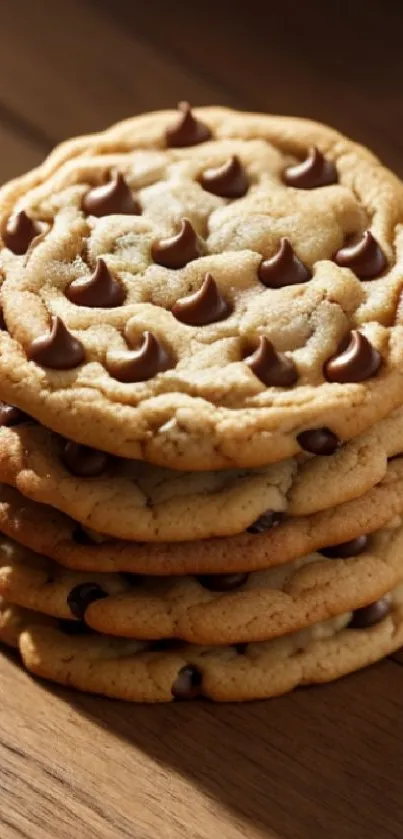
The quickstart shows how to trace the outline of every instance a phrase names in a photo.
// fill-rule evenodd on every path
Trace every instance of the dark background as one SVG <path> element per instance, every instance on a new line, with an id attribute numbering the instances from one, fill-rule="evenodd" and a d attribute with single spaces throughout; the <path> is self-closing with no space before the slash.
<path id="1" fill-rule="evenodd" d="M 219 103 L 286 114 L 305 115 L 331 123 L 374 148 L 398 173 L 403 173 L 402 137 L 403 117 L 403 9 L 401 0 L 306 0 L 265 0 L 203 0 L 199 3 L 188 0 L 37 0 L 0 0 L 0 176 L 3 180 L 38 162 L 54 143 L 69 135 L 99 129 L 110 122 L 144 110 L 175 105 L 183 97 L 195 104 Z"/>

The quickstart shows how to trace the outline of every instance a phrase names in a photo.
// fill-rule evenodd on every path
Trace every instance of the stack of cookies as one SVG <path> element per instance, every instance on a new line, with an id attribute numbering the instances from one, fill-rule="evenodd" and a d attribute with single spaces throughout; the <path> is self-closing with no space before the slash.
<path id="1" fill-rule="evenodd" d="M 247 700 L 277 695 L 301 684 L 329 681 L 379 659 L 403 642 L 403 186 L 371 153 L 330 129 L 307 121 L 209 108 L 194 109 L 181 102 L 179 110 L 136 117 L 97 135 L 69 141 L 54 151 L 41 167 L 5 186 L 0 193 L 1 252 L 0 413 L 0 638 L 19 648 L 24 665 L 32 673 L 75 688 L 132 701 L 158 702 L 204 696 L 216 700 Z"/>

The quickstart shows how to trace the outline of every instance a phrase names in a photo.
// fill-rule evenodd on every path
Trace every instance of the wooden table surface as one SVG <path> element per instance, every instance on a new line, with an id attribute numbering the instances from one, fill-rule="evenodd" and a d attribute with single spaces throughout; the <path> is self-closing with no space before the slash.
<path id="1" fill-rule="evenodd" d="M 168 707 L 134 707 L 50 688 L 25 676 L 11 654 L 0 657 L 0 839 L 240 839 L 403 839 L 403 801 L 400 776 L 403 759 L 403 658 L 401 654 L 331 686 L 301 690 L 285 698 L 243 706 L 213 706 L 207 703 L 174 704 Z M 186 2 L 95 0 L 2 0 L 0 22 L 0 178 L 4 180 L 36 164 L 55 142 L 69 135 L 101 128 L 113 120 L 147 109 L 174 105 L 182 97 L 199 104 L 212 102 L 290 114 L 307 115 L 332 123 L 374 148 L 387 163 L 403 174 L 403 52 L 401 45 L 403 14 L 400 1 L 364 2 L 353 0 L 271 3 L 206 0 L 201 4 Z"/>

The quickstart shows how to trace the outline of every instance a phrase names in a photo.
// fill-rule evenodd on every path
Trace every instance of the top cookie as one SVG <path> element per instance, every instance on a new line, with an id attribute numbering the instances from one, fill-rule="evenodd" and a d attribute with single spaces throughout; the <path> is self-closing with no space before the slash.
<path id="1" fill-rule="evenodd" d="M 70 141 L 55 150 L 40 168 L 4 187 L 0 193 L 2 300 L 5 328 L 0 334 L 0 397 L 29 412 L 45 425 L 77 441 L 120 455 L 187 470 L 259 466 L 291 456 L 302 450 L 328 455 L 344 440 L 359 434 L 403 401 L 403 309 L 400 301 L 403 259 L 403 186 L 367 151 L 328 128 L 307 121 L 235 112 L 220 108 L 182 109 L 179 113 L 161 112 L 134 118 L 97 135 Z"/>

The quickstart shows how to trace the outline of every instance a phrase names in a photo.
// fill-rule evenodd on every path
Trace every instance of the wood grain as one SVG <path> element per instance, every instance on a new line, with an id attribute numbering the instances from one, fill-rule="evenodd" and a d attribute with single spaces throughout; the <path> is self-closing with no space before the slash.
<path id="1" fill-rule="evenodd" d="M 68 136 L 99 129 L 132 113 L 165 106 L 175 106 L 179 96 L 206 103 L 216 96 L 215 88 L 173 60 L 160 57 L 158 50 L 129 33 L 114 20 L 97 13 L 80 0 L 71 0 L 56 4 L 51 0 L 29 3 L 25 0 L 13 0 L 12 4 L 2 4 L 0 44 L 0 66 L 7 74 L 7 85 L 3 85 L 1 97 L 7 106 L 23 114 L 28 124 L 54 143 Z M 32 67 L 29 77 L 21 68 Z"/>
<path id="2" fill-rule="evenodd" d="M 398 767 L 401 760 L 401 701 L 403 669 L 390 661 L 327 687 L 302 690 L 282 699 L 242 706 L 213 706 L 207 703 L 193 703 L 153 708 L 137 707 L 49 688 L 28 678 L 8 655 L 1 660 L 2 708 L 0 719 L 0 822 L 4 839 L 26 836 L 30 839 L 93 839 L 151 839 L 155 837 L 209 839 L 216 835 L 227 839 L 261 839 L 345 839 L 402 839 L 403 805 Z"/>
<path id="3" fill-rule="evenodd" d="M 331 686 L 302 690 L 281 699 L 244 706 L 215 706 L 202 702 L 151 708 L 131 706 L 50 688 L 27 677 L 11 655 L 0 656 L 0 839 L 220 839 L 401 839 L 403 832 L 403 803 L 399 771 L 402 762 L 403 654 Z M 206 0 L 197 6 L 188 2 L 109 0 L 14 0 L 1 6 L 0 50 L 0 179 L 8 178 L 36 164 L 54 142 L 69 134 L 98 129 L 119 118 L 150 108 L 170 106 L 183 97 L 198 103 L 214 102 L 310 116 L 328 121 L 374 147 L 390 165 L 403 173 L 401 132 L 403 61 L 401 37 L 403 15 L 400 2 L 346 0 L 326 5 L 321 0 L 235 3 L 228 0 Z"/>
<path id="4" fill-rule="evenodd" d="M 10 178 L 21 174 L 29 168 L 33 167 L 39 164 L 47 150 L 46 146 L 32 140 L 2 122 L 0 116 L 0 184 Z"/>

